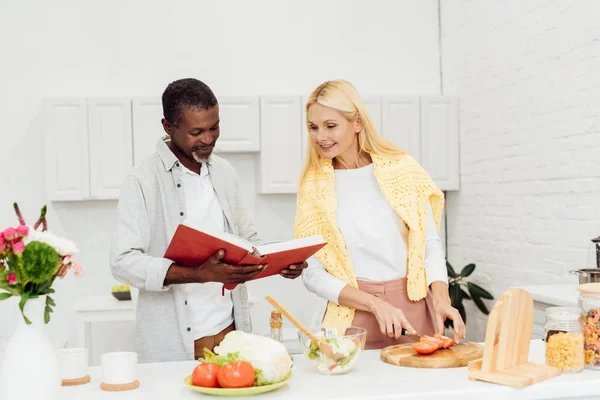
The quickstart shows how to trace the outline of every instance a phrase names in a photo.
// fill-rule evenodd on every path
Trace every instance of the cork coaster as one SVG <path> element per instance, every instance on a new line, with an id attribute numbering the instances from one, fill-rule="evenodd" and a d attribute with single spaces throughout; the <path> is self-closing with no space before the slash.
<path id="1" fill-rule="evenodd" d="M 87 376 L 81 378 L 75 379 L 63 379 L 61 385 L 64 386 L 74 386 L 81 385 L 89 383 L 91 379 L 89 375 L 85 375 Z"/>
<path id="2" fill-rule="evenodd" d="M 126 384 L 110 384 L 102 383 L 100 384 L 100 388 L 105 391 L 125 391 L 134 389 L 138 388 L 140 384 L 138 379 L 136 381 Z"/>

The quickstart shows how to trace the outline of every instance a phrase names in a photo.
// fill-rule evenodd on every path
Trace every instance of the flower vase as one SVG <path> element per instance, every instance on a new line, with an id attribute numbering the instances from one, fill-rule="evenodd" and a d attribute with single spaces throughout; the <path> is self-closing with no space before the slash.
<path id="1" fill-rule="evenodd" d="M 61 383 L 58 372 L 57 350 L 45 331 L 44 315 L 46 296 L 27 300 L 24 309 L 24 314 L 30 320 L 31 324 L 27 325 L 18 306 L 20 298 L 14 298 L 15 302 L 17 321 L 17 329 L 9 341 L 2 358 L 2 364 L 0 370 L 0 397 L 4 400 L 19 400 L 28 399 L 51 400 L 58 399 L 58 392 Z"/>

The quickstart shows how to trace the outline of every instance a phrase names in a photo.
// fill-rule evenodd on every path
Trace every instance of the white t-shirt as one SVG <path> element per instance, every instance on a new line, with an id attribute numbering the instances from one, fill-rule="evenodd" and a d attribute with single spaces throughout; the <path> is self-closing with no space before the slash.
<path id="1" fill-rule="evenodd" d="M 337 204 L 336 221 L 341 231 L 358 280 L 369 281 L 387 281 L 405 277 L 407 270 L 407 252 L 408 230 L 403 221 L 388 203 L 373 174 L 373 164 L 361 168 L 342 170 L 335 170 L 335 192 Z M 426 235 L 425 268 L 428 285 L 435 281 L 448 281 L 443 249 L 430 206 L 428 206 L 426 221 Z M 338 303 L 339 294 L 347 283 L 328 274 L 316 257 L 311 257 L 308 261 L 309 266 L 303 273 L 303 281 L 309 290 L 327 300 Z"/>
<path id="2" fill-rule="evenodd" d="M 233 303 L 230 291 L 225 291 L 225 296 L 222 296 L 222 283 L 216 282 L 183 284 L 187 300 L 187 307 L 192 325 L 195 339 L 217 334 L 233 322 Z M 183 166 L 184 173 L 181 179 L 184 192 L 187 216 L 208 229 L 213 230 L 225 230 L 225 219 L 209 175 L 207 166 L 203 165 L 199 175 Z"/>

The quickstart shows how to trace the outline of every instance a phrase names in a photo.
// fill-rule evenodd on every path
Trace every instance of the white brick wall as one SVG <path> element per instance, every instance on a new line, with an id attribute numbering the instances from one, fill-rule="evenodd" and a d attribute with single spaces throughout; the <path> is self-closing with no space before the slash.
<path id="1" fill-rule="evenodd" d="M 448 231 L 448 260 L 458 267 L 470 262 L 477 264 L 474 280 L 491 289 L 496 297 L 512 285 L 563 282 L 577 283 L 575 277 L 568 275 L 568 270 L 583 267 L 589 259 L 590 239 L 600 234 L 600 2 L 593 0 L 556 1 L 542 0 L 475 1 L 441 0 L 442 71 L 444 95 L 460 95 L 461 190 L 447 195 Z M 471 335 L 482 340 L 485 327 L 485 317 L 471 307 Z"/>

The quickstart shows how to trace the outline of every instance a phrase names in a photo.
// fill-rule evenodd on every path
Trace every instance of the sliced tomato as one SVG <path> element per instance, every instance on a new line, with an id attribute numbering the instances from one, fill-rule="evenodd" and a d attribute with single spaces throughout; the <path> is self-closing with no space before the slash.
<path id="1" fill-rule="evenodd" d="M 222 388 L 244 388 L 253 386 L 255 379 L 255 371 L 252 365 L 245 361 L 236 361 L 223 365 L 219 370 L 217 376 L 218 382 Z"/>
<path id="2" fill-rule="evenodd" d="M 422 342 L 412 343 L 411 346 L 416 352 L 420 354 L 425 355 L 431 354 L 438 350 L 438 348 L 436 344 L 431 342 L 425 341 L 420 341 Z"/>
<path id="3" fill-rule="evenodd" d="M 455 341 L 451 338 L 442 335 L 436 334 L 435 333 L 434 337 L 443 342 L 443 347 L 447 349 L 451 347 L 455 344 Z"/>
<path id="4" fill-rule="evenodd" d="M 443 341 L 434 337 L 425 335 L 426 336 L 422 336 L 420 340 L 421 343 L 429 343 L 433 344 L 439 349 L 443 347 Z"/>
<path id="5" fill-rule="evenodd" d="M 192 385 L 196 386 L 205 387 L 215 388 L 219 387 L 217 376 L 218 372 L 220 368 L 219 365 L 211 363 L 201 363 L 194 368 L 192 375 Z"/>

